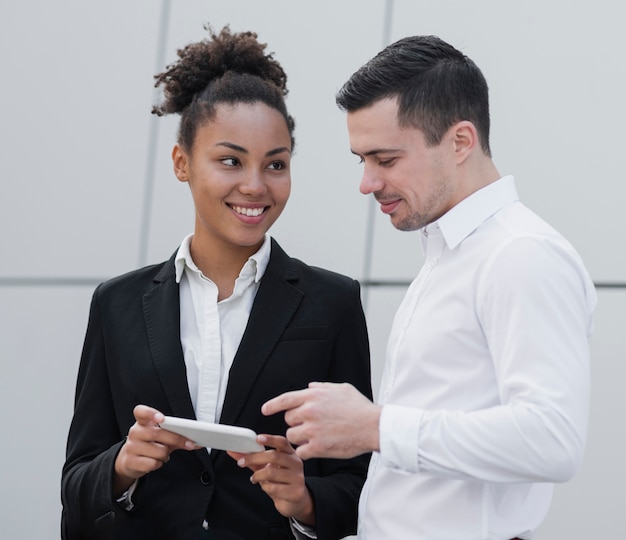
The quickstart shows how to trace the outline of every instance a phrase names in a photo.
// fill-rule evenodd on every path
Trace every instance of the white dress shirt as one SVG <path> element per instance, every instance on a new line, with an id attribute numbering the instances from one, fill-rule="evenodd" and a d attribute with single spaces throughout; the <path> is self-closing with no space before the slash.
<path id="1" fill-rule="evenodd" d="M 530 537 L 548 512 L 554 483 L 569 480 L 578 469 L 584 451 L 589 402 L 589 345 L 596 299 L 595 289 L 577 253 L 563 237 L 518 201 L 513 177 L 503 178 L 471 195 L 420 232 L 426 261 L 408 290 L 396 314 L 390 334 L 379 400 L 383 407 L 380 423 L 380 452 L 374 454 L 359 505 L 359 539 L 492 540 Z"/>
<path id="2" fill-rule="evenodd" d="M 190 394 L 196 417 L 200 421 L 219 422 L 228 380 L 229 371 L 245 330 L 260 281 L 269 262 L 271 243 L 267 237 L 259 250 L 248 259 L 235 282 L 234 289 L 231 296 L 218 302 L 218 288 L 212 281 L 203 275 L 191 258 L 190 245 L 193 235 L 188 235 L 183 241 L 175 257 L 176 280 L 180 285 L 180 332 Z"/>

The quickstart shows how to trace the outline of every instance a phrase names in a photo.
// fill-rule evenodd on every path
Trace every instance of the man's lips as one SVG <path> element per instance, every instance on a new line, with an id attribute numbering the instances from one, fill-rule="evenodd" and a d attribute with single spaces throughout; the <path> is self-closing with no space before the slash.
<path id="1" fill-rule="evenodd" d="M 397 207 L 400 203 L 402 199 L 395 199 L 391 200 L 378 200 L 382 212 L 386 214 L 391 214 Z"/>

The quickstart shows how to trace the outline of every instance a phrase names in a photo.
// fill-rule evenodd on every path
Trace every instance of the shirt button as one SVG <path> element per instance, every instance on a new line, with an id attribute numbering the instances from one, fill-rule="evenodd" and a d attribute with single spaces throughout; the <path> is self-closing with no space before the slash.
<path id="1" fill-rule="evenodd" d="M 203 485 L 207 485 L 207 486 L 211 484 L 211 477 L 208 471 L 204 470 L 201 474 L 200 476 L 200 480 Z"/>

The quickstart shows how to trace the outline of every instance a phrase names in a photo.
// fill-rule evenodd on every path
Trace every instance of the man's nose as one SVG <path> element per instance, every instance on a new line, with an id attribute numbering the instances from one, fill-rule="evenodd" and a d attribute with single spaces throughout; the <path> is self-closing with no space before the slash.
<path id="1" fill-rule="evenodd" d="M 361 193 L 366 195 L 372 193 L 376 192 L 381 190 L 383 184 L 382 179 L 378 176 L 372 173 L 371 169 L 364 165 L 363 173 L 360 184 L 359 188 Z"/>

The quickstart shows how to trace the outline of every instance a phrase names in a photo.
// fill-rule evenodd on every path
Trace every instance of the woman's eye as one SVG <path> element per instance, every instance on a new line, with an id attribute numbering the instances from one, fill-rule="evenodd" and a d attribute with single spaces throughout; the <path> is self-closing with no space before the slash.
<path id="1" fill-rule="evenodd" d="M 275 161 L 271 163 L 270 164 L 268 168 L 269 168 L 273 170 L 283 170 L 285 167 L 285 163 L 281 161 Z"/>
<path id="2" fill-rule="evenodd" d="M 239 164 L 239 160 L 235 158 L 231 157 L 229 157 L 221 159 L 221 162 L 225 165 L 233 167 L 238 165 Z"/>
<path id="3" fill-rule="evenodd" d="M 383 160 L 379 161 L 379 165 L 382 167 L 387 167 L 391 166 L 395 162 L 395 158 L 391 158 L 393 159 Z"/>

